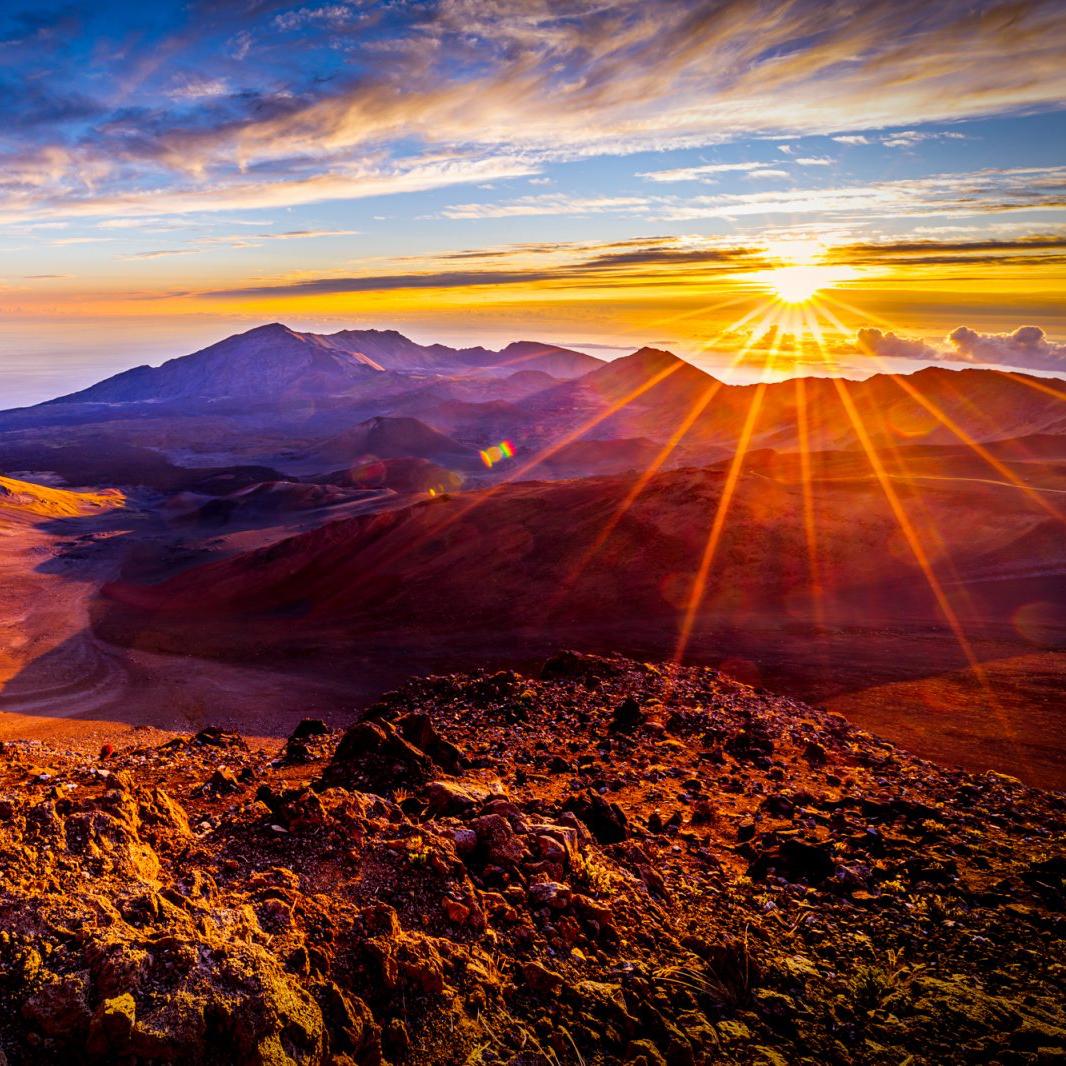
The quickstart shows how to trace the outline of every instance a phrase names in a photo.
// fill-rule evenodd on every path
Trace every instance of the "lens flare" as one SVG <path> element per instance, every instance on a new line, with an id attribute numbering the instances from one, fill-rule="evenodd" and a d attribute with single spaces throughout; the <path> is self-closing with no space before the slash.
<path id="1" fill-rule="evenodd" d="M 508 440 L 504 440 L 499 443 L 480 451 L 480 457 L 485 466 L 490 469 L 501 462 L 514 457 L 515 451 L 513 444 Z"/>

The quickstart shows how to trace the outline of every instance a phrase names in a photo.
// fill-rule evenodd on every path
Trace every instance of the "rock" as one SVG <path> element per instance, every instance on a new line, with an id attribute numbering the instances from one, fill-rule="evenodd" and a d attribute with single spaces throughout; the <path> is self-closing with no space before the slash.
<path id="1" fill-rule="evenodd" d="M 464 924 L 471 915 L 471 908 L 461 903 L 450 898 L 446 897 L 442 902 L 442 908 L 448 920 L 458 925 Z"/>
<path id="2" fill-rule="evenodd" d="M 651 1040 L 640 1039 L 630 1041 L 626 1048 L 622 1066 L 668 1066 L 667 1060 Z"/>
<path id="3" fill-rule="evenodd" d="M 646 716 L 637 702 L 631 698 L 626 698 L 614 710 L 609 727 L 612 732 L 632 732 L 646 720 Z"/>
<path id="4" fill-rule="evenodd" d="M 523 840 L 519 838 L 506 818 L 499 814 L 487 814 L 476 819 L 470 824 L 477 836 L 479 846 L 490 862 L 500 865 L 506 865 L 518 863 L 528 856 L 529 852 Z"/>
<path id="5" fill-rule="evenodd" d="M 430 810 L 439 815 L 461 815 L 481 806 L 492 794 L 489 789 L 475 784 L 461 784 L 457 782 L 439 780 L 430 782 L 426 788 Z"/>
<path id="6" fill-rule="evenodd" d="M 306 718 L 301 720 L 290 735 L 289 740 L 302 740 L 313 737 L 328 735 L 329 731 L 328 727 L 322 720 L 310 718 Z"/>
<path id="7" fill-rule="evenodd" d="M 602 844 L 618 843 L 628 838 L 628 822 L 625 814 L 617 804 L 609 802 L 595 792 L 587 791 L 566 801 L 565 809 L 572 811 L 588 828 L 595 839 Z"/>
<path id="8" fill-rule="evenodd" d="M 812 740 L 806 744 L 802 755 L 811 767 L 824 767 L 828 762 L 828 755 L 826 750 L 823 745 L 816 741 Z"/>
<path id="9" fill-rule="evenodd" d="M 553 996 L 557 995 L 563 983 L 563 977 L 535 960 L 522 965 L 521 972 L 526 986 L 535 993 L 542 996 Z"/>
<path id="10" fill-rule="evenodd" d="M 565 867 L 571 865 L 579 854 L 578 830 L 574 826 L 546 823 L 531 823 L 528 832 L 534 837 L 540 856 L 553 861 L 561 861 Z M 561 849 L 561 855 L 556 848 Z"/>
<path id="11" fill-rule="evenodd" d="M 231 794 L 240 790 L 240 785 L 232 771 L 224 767 L 216 770 L 212 775 L 205 787 L 209 790 L 219 795 Z"/>
<path id="12" fill-rule="evenodd" d="M 584 654 L 567 650 L 549 658 L 542 667 L 540 675 L 543 680 L 603 678 L 614 676 L 619 672 L 617 666 L 609 660 L 598 656 Z"/>
<path id="13" fill-rule="evenodd" d="M 23 1020 L 46 1036 L 73 1043 L 84 1040 L 92 1017 L 88 1003 L 88 981 L 85 973 L 73 973 L 61 976 L 47 972 L 42 976 L 38 989 L 26 1000 L 22 1010 Z"/>
<path id="14" fill-rule="evenodd" d="M 201 730 L 194 736 L 194 741 L 201 745 L 216 747 L 234 747 L 246 749 L 247 745 L 243 738 L 235 732 L 228 732 L 218 727 L 211 726 Z"/>
<path id="15" fill-rule="evenodd" d="M 387 792 L 401 786 L 422 785 L 432 777 L 438 768 L 430 756 L 399 734 L 390 723 L 363 721 L 354 726 L 345 733 L 329 765 L 323 773 L 323 782 L 327 787 L 331 785 L 355 785 L 377 792 Z"/>
<path id="16" fill-rule="evenodd" d="M 549 881 L 531 885 L 529 889 L 529 897 L 532 903 L 537 906 L 549 906 L 555 909 L 564 909 L 569 905 L 572 893 L 569 886 L 558 882 Z"/>
<path id="17" fill-rule="evenodd" d="M 478 838 L 477 834 L 474 830 L 466 828 L 460 828 L 455 830 L 452 834 L 457 854 L 461 856 L 467 856 L 471 855 L 476 851 L 478 844 Z"/>
<path id="18" fill-rule="evenodd" d="M 814 844 L 791 837 L 787 837 L 770 845 L 760 852 L 748 867 L 747 876 L 754 880 L 762 880 L 770 870 L 792 882 L 802 881 L 810 885 L 819 885 L 832 876 L 836 868 L 830 844 Z"/>
<path id="19" fill-rule="evenodd" d="M 120 1052 L 129 1046 L 136 1021 L 136 1004 L 132 995 L 127 992 L 103 1001 L 92 1018 L 87 1046 L 89 1051 L 97 1055 Z"/>
<path id="20" fill-rule="evenodd" d="M 430 717 L 423 713 L 411 713 L 398 720 L 397 727 L 402 736 L 416 747 L 424 752 L 436 763 L 451 773 L 458 772 L 466 763 L 465 756 L 459 747 L 439 735 Z"/>

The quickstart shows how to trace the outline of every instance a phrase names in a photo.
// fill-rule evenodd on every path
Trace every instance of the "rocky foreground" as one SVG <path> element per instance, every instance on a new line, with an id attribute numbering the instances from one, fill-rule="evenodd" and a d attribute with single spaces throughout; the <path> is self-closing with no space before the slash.
<path id="1" fill-rule="evenodd" d="M 532 679 L 511 673 L 427 678 L 388 696 L 343 736 L 306 721 L 280 751 L 253 750 L 238 736 L 211 729 L 152 748 L 104 749 L 97 760 L 31 743 L 7 743 L 0 756 L 0 1062 L 266 1064 L 539 1063 L 1040 1063 L 1066 1058 L 1066 1015 L 1062 1007 L 1063 800 L 997 774 L 973 775 L 926 764 L 824 712 L 750 689 L 714 672 L 563 654 Z"/>

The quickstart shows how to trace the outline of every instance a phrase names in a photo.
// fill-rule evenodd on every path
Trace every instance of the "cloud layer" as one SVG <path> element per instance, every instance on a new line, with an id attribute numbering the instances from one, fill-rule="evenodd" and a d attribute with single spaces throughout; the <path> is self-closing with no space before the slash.
<path id="1" fill-rule="evenodd" d="M 862 4 L 785 0 L 754 6 L 747 0 L 681 0 L 659 5 L 640 0 L 435 0 L 429 3 L 333 3 L 294 5 L 258 0 L 239 5 L 169 2 L 120 9 L 52 5 L 47 1 L 0 15 L 0 46 L 9 78 L 5 88 L 5 146 L 0 152 L 0 219 L 24 218 L 45 210 L 84 216 L 119 212 L 208 210 L 314 202 L 535 172 L 544 162 L 675 147 L 711 145 L 751 135 L 782 136 L 905 127 L 879 143 L 908 150 L 931 138 L 962 136 L 909 127 L 1060 104 L 1066 97 L 1066 25 L 1059 0 L 991 0 L 981 3 L 874 0 Z M 820 168 L 821 157 L 804 155 L 797 164 Z M 868 135 L 842 133 L 846 146 Z M 86 40 L 94 53 L 86 75 Z M 716 206 L 742 211 L 742 202 Z"/>
<path id="2" fill-rule="evenodd" d="M 959 326 L 947 338 L 951 349 L 936 348 L 920 339 L 902 337 L 893 332 L 884 332 L 875 328 L 860 329 L 856 338 L 860 351 L 878 358 L 918 360 L 928 362 L 956 362 L 1066 373 L 1066 344 L 1052 342 L 1041 327 L 1024 325 L 1010 333 L 983 334 L 967 326 Z"/>

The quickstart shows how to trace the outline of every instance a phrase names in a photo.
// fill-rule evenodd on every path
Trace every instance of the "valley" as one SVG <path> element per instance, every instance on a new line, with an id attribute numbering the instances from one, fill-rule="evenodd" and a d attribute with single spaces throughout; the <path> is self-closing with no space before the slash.
<path id="1" fill-rule="evenodd" d="M 1061 395 L 991 371 L 932 371 L 846 383 L 812 379 L 764 387 L 750 440 L 738 456 L 740 428 L 757 395 L 750 386 L 726 386 L 666 352 L 648 348 L 609 364 L 550 345 L 516 344 L 500 353 L 419 346 L 385 330 L 316 337 L 269 325 L 152 371 L 140 370 L 37 408 L 0 413 L 0 469 L 27 479 L 50 504 L 8 497 L 0 543 L 5 633 L 0 727 L 7 735 L 62 736 L 91 745 L 125 728 L 171 731 L 211 722 L 261 737 L 282 736 L 307 712 L 342 725 L 381 692 L 414 673 L 466 666 L 526 667 L 566 647 L 717 666 L 754 684 L 828 706 L 923 755 L 976 769 L 991 767 L 1045 787 L 1063 784 L 1060 689 L 1066 678 L 1066 547 L 1060 534 L 1066 494 L 1066 437 Z M 488 468 L 478 452 L 507 437 L 515 456 Z"/>

